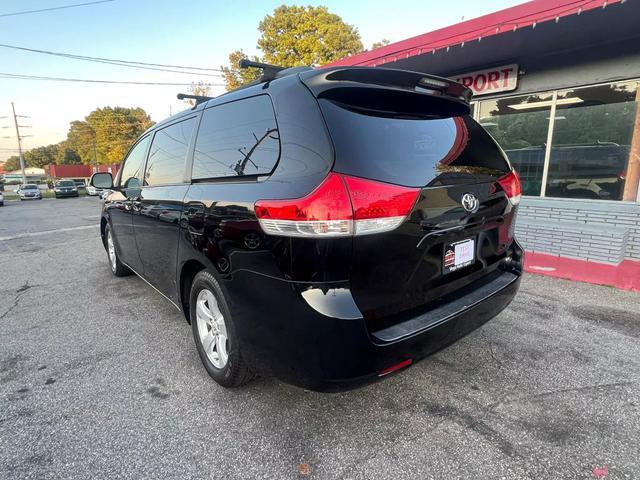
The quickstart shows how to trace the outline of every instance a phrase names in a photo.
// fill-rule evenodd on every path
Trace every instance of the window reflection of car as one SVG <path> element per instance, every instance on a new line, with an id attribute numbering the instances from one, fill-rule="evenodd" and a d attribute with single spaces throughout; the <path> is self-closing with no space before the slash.
<path id="1" fill-rule="evenodd" d="M 249 250 L 256 250 L 261 244 L 260 226 L 258 221 L 249 219 L 239 220 L 225 220 L 220 221 L 220 238 L 235 240 Z"/>
<path id="2" fill-rule="evenodd" d="M 612 143 L 599 142 L 595 144 L 561 145 L 552 147 L 549 168 L 546 195 L 550 196 L 604 199 L 620 199 L 624 185 L 626 165 L 629 154 L 629 146 Z M 545 146 L 533 146 L 520 149 L 505 150 L 516 171 L 518 171 L 525 186 L 523 193 L 538 195 L 544 163 Z"/>

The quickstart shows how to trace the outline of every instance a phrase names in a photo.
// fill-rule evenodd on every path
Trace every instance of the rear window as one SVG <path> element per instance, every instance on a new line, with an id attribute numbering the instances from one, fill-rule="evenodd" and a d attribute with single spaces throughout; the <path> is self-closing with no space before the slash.
<path id="1" fill-rule="evenodd" d="M 509 164 L 501 149 L 487 132 L 468 115 L 446 118 L 395 117 L 361 110 L 353 110 L 325 99 L 319 99 L 335 148 L 336 160 L 335 168 L 338 172 L 411 187 L 426 186 L 443 173 L 479 174 L 500 175 L 510 170 Z"/>
<path id="2" fill-rule="evenodd" d="M 203 114 L 195 145 L 192 179 L 203 179 L 270 174 L 277 162 L 280 154 L 279 136 L 274 113 L 270 98 L 266 94 L 208 108 Z"/>

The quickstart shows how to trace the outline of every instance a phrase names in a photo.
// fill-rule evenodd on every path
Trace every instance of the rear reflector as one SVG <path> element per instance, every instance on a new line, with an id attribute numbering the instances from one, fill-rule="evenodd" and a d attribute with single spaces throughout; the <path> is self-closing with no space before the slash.
<path id="1" fill-rule="evenodd" d="M 521 196 L 521 184 L 518 176 L 515 171 L 511 171 L 510 173 L 502 177 L 497 181 L 504 191 L 509 200 L 512 205 L 516 205 L 520 202 Z"/>
<path id="2" fill-rule="evenodd" d="M 267 234 L 298 237 L 319 236 L 329 237 L 374 234 L 392 230 L 401 224 L 411 210 L 419 194 L 420 189 L 398 186 L 339 174 L 331 172 L 315 190 L 305 197 L 291 200 L 259 200 L 255 205 L 255 212 L 263 229 Z"/>
<path id="3" fill-rule="evenodd" d="M 407 359 L 381 371 L 378 375 L 380 377 L 387 375 L 395 371 L 399 370 L 412 364 L 412 359 Z"/>

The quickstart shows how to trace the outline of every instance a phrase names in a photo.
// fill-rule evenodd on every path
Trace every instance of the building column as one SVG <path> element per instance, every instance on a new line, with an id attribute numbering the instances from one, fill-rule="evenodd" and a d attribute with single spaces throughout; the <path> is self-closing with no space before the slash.
<path id="1" fill-rule="evenodd" d="M 625 183 L 622 200 L 627 201 L 636 201 L 638 198 L 638 188 L 640 181 L 640 82 L 637 86 L 635 102 L 636 102 L 636 110 L 634 126 L 627 167 Z"/>

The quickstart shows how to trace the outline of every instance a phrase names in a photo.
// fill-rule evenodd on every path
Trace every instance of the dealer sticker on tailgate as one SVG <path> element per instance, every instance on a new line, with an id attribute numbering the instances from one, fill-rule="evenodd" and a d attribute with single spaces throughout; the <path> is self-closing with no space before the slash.
<path id="1" fill-rule="evenodd" d="M 473 263 L 475 255 L 475 239 L 468 239 L 450 244 L 445 244 L 443 263 L 443 273 L 449 273 L 465 267 Z"/>

